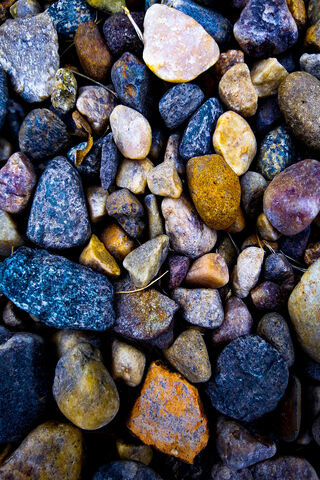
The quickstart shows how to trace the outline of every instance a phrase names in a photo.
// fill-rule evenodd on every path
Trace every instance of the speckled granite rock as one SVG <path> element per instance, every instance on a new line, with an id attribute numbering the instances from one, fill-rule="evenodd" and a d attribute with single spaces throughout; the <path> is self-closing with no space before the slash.
<path id="1" fill-rule="evenodd" d="M 59 0 L 52 3 L 48 8 L 48 12 L 52 19 L 58 33 L 63 36 L 69 38 L 73 38 L 79 25 L 82 23 L 95 19 L 95 11 L 91 9 L 85 0 Z"/>
<path id="2" fill-rule="evenodd" d="M 269 459 L 254 466 L 250 469 L 254 480 L 293 480 L 297 479 L 316 480 L 319 478 L 311 464 L 306 459 L 292 456 L 281 456 L 275 459 Z"/>
<path id="3" fill-rule="evenodd" d="M 109 133 L 103 140 L 101 151 L 100 177 L 102 187 L 107 190 L 114 181 L 115 180 L 120 160 L 120 155 L 118 150 L 114 142 L 112 133 Z"/>
<path id="4" fill-rule="evenodd" d="M 8 80 L 6 71 L 1 68 L 0 69 L 0 129 L 2 128 L 7 112 L 9 96 L 8 98 Z"/>
<path id="5" fill-rule="evenodd" d="M 94 474 L 93 480 L 162 480 L 162 478 L 150 468 L 139 463 L 132 461 L 113 461 L 99 468 L 99 470 Z"/>
<path id="6" fill-rule="evenodd" d="M 167 128 L 174 129 L 181 125 L 183 122 L 193 114 L 195 110 L 199 108 L 204 99 L 204 94 L 200 88 L 196 85 L 188 83 L 183 83 L 174 86 L 164 94 L 159 103 L 159 111 L 161 116 L 164 121 Z"/>

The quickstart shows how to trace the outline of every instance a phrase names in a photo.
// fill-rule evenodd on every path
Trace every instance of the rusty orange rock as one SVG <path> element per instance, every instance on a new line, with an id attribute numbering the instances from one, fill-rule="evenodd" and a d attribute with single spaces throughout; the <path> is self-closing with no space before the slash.
<path id="1" fill-rule="evenodd" d="M 229 271 L 225 259 L 217 253 L 209 253 L 199 258 L 195 261 L 187 274 L 186 279 L 186 284 L 196 287 L 214 288 L 219 288 L 227 284 L 229 280 Z"/>
<path id="2" fill-rule="evenodd" d="M 192 463 L 195 457 L 207 444 L 209 437 L 207 422 L 197 388 L 193 386 L 179 374 L 170 372 L 160 361 L 152 363 L 147 374 L 141 393 L 134 406 L 128 422 L 128 428 L 147 445 L 153 445 L 164 453 L 175 456 L 188 463 Z"/>

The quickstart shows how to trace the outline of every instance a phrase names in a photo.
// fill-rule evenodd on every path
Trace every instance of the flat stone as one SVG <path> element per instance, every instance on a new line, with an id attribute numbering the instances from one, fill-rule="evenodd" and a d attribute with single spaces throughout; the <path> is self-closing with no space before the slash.
<path id="1" fill-rule="evenodd" d="M 287 70 L 282 66 L 276 58 L 272 57 L 267 59 L 261 60 L 255 63 L 251 71 L 251 79 L 259 98 L 262 98 L 274 95 L 277 93 L 280 83 L 285 79 L 288 74 Z"/>
<path id="2" fill-rule="evenodd" d="M 139 201 L 128 189 L 121 189 L 110 194 L 106 202 L 108 214 L 116 219 L 128 235 L 132 236 L 133 238 L 137 238 L 141 237 L 145 226 L 143 219 L 144 211 L 142 204 Z"/>
<path id="3" fill-rule="evenodd" d="M 116 224 L 110 224 L 102 231 L 101 235 L 101 239 L 108 251 L 118 260 L 122 262 L 127 255 L 135 248 L 135 242 L 131 240 L 121 227 Z"/>
<path id="4" fill-rule="evenodd" d="M 259 322 L 256 330 L 257 334 L 263 338 L 271 344 L 275 348 L 276 348 L 281 355 L 285 360 L 288 366 L 291 367 L 294 363 L 295 358 L 295 354 L 293 344 L 290 333 L 288 325 L 283 317 L 279 313 L 273 312 L 264 315 Z"/>
<path id="5" fill-rule="evenodd" d="M 301 70 L 305 71 L 310 74 L 314 76 L 319 80 L 320 80 L 320 54 L 312 54 L 304 53 L 300 58 L 300 66 Z"/>
<path id="6" fill-rule="evenodd" d="M 250 334 L 253 324 L 253 319 L 246 305 L 239 297 L 231 296 L 227 301 L 225 307 L 224 320 L 221 326 L 214 331 L 212 337 L 212 341 L 214 345 L 223 345 L 241 336 Z"/>
<path id="7" fill-rule="evenodd" d="M 101 149 L 101 155 L 100 176 L 101 184 L 104 189 L 108 190 L 110 186 L 114 183 L 118 169 L 120 161 L 120 155 L 118 150 L 115 144 L 112 133 L 109 133 L 104 139 Z"/>
<path id="8" fill-rule="evenodd" d="M 112 344 L 112 359 L 111 370 L 113 379 L 123 380 L 128 386 L 134 387 L 140 384 L 142 380 L 146 363 L 146 358 L 143 352 L 133 346 L 115 339 Z"/>
<path id="9" fill-rule="evenodd" d="M 20 247 L 24 242 L 21 236 L 18 231 L 16 223 L 8 213 L 0 209 L 0 256 L 8 256 L 12 253 L 12 249 Z"/>
<path id="10" fill-rule="evenodd" d="M 106 206 L 106 201 L 108 197 L 108 193 L 102 187 L 96 186 L 91 186 L 86 189 L 86 197 L 89 215 L 92 223 L 96 223 L 105 217 L 107 213 Z"/>
<path id="11" fill-rule="evenodd" d="M 176 164 L 174 159 L 168 159 L 156 166 L 148 172 L 147 181 L 149 189 L 152 193 L 159 196 L 163 196 L 171 198 L 178 198 L 181 196 L 183 188 L 182 187 L 182 183 L 177 171 Z"/>
<path id="12" fill-rule="evenodd" d="M 97 86 L 86 86 L 80 88 L 76 105 L 79 112 L 86 117 L 95 133 L 99 135 L 103 134 L 106 130 L 112 112 L 117 104 L 115 96 L 104 88 Z"/>
<path id="13" fill-rule="evenodd" d="M 55 78 L 53 89 L 51 95 L 51 99 L 52 105 L 56 111 L 58 111 L 64 114 L 68 112 L 74 108 L 76 103 L 77 91 L 77 82 L 74 74 L 70 70 L 63 68 L 61 68 L 56 71 Z"/>
<path id="14" fill-rule="evenodd" d="M 195 260 L 187 274 L 186 279 L 186 283 L 194 287 L 220 288 L 226 285 L 229 280 L 229 274 L 228 267 L 223 257 L 216 253 L 209 253 Z"/>
<path id="15" fill-rule="evenodd" d="M 270 459 L 260 463 L 251 468 L 251 472 L 253 476 L 253 480 L 270 480 L 271 478 L 274 480 L 281 480 L 286 479 L 291 480 L 298 478 L 312 480 L 317 480 L 319 478 L 311 464 L 305 458 L 290 456 L 281 456 L 275 459 Z"/>
<path id="16" fill-rule="evenodd" d="M 125 52 L 130 52 L 140 57 L 142 55 L 143 45 L 136 33 L 135 30 L 128 17 L 124 12 L 122 12 L 113 14 L 107 18 L 103 26 L 103 31 L 106 43 L 113 57 L 118 58 Z M 131 12 L 131 15 L 134 21 L 141 30 L 143 30 L 144 12 Z"/>
<path id="17" fill-rule="evenodd" d="M 264 257 L 264 253 L 263 249 L 256 247 L 248 247 L 239 254 L 237 261 L 237 265 L 236 265 L 232 275 L 232 288 L 235 293 L 238 297 L 243 298 L 247 297 L 251 289 L 257 284 L 260 274 Z"/>
<path id="18" fill-rule="evenodd" d="M 154 167 L 153 163 L 147 158 L 141 160 L 137 160 L 123 159 L 120 164 L 118 168 L 116 179 L 116 185 L 122 188 L 126 188 L 135 194 L 143 194 L 147 185 L 147 177 L 149 173 Z"/>
<path id="19" fill-rule="evenodd" d="M 164 234 L 163 221 L 159 209 L 157 201 L 156 196 L 152 194 L 147 194 L 144 201 L 147 212 L 148 218 L 148 223 L 149 239 L 152 239 L 160 235 Z"/>
<path id="20" fill-rule="evenodd" d="M 107 464 L 99 468 L 93 477 L 93 480 L 161 480 L 163 479 L 160 476 L 150 468 L 134 461 L 114 461 Z"/>
<path id="21" fill-rule="evenodd" d="M 252 83 L 248 66 L 244 63 L 238 63 L 226 71 L 219 83 L 219 95 L 222 101 L 229 109 L 234 111 L 245 117 L 252 117 L 256 112 L 258 103 L 258 96 Z"/>
<path id="22" fill-rule="evenodd" d="M 56 29 L 59 34 L 70 39 L 73 38 L 79 25 L 90 20 L 95 20 L 95 11 L 90 8 L 86 0 L 57 0 L 49 6 L 48 11 L 49 14 L 52 19 Z"/>
<path id="23" fill-rule="evenodd" d="M 117 263 L 110 253 L 109 253 L 104 245 L 98 238 L 96 235 L 92 235 L 89 243 L 82 252 L 79 259 L 79 263 L 86 266 L 91 268 L 112 278 L 115 278 L 119 276 L 121 272 L 119 267 Z"/>
<path id="24" fill-rule="evenodd" d="M 262 204 L 264 192 L 268 184 L 264 177 L 261 174 L 251 171 L 246 172 L 241 179 L 241 199 L 242 205 L 246 214 L 251 218 L 257 216 L 261 212 L 262 208 Z"/>

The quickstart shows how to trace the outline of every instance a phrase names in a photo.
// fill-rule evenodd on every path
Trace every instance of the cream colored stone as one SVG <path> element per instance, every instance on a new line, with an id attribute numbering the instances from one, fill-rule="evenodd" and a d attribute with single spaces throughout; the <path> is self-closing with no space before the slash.
<path id="1" fill-rule="evenodd" d="M 219 94 L 222 101 L 229 109 L 234 111 L 245 117 L 253 116 L 256 112 L 258 103 L 258 96 L 252 83 L 248 66 L 244 63 L 239 63 L 230 68 L 223 76 L 219 83 Z"/>
<path id="2" fill-rule="evenodd" d="M 156 195 L 172 198 L 180 198 L 183 189 L 181 180 L 177 172 L 176 165 L 174 160 L 168 160 L 153 168 L 148 174 L 147 179 L 148 186 L 151 192 Z"/>
<path id="3" fill-rule="evenodd" d="M 237 261 L 237 265 L 236 265 L 232 275 L 232 287 L 234 292 L 238 297 L 243 298 L 247 297 L 251 289 L 257 284 L 260 274 L 262 266 L 264 256 L 264 252 L 262 248 L 256 247 L 248 247 L 239 254 Z"/>
<path id="4" fill-rule="evenodd" d="M 146 362 L 146 358 L 143 352 L 142 352 L 133 346 L 115 339 L 112 344 L 112 365 L 111 369 L 113 378 L 123 380 L 128 385 L 132 387 L 139 385 L 142 379 Z"/>
<path id="5" fill-rule="evenodd" d="M 251 79 L 257 93 L 259 97 L 267 97 L 276 94 L 279 86 L 281 82 L 285 79 L 288 74 L 287 70 L 280 64 L 276 58 L 270 58 L 262 60 L 255 63 L 251 71 Z"/>
<path id="6" fill-rule="evenodd" d="M 149 172 L 153 169 L 154 165 L 149 159 L 145 158 L 144 160 L 137 160 L 123 159 L 119 166 L 116 178 L 116 185 L 122 188 L 126 188 L 135 194 L 144 194 L 147 183 L 147 176 Z"/>
<path id="7" fill-rule="evenodd" d="M 16 225 L 11 216 L 7 213 L 1 210 L 0 211 L 0 256 L 9 256 L 14 248 L 20 247 L 24 243 L 19 233 L 18 233 Z"/>
<path id="8" fill-rule="evenodd" d="M 107 214 L 106 205 L 106 201 L 108 197 L 108 192 L 101 187 L 97 186 L 89 186 L 86 192 L 86 196 L 88 205 L 88 209 L 90 217 L 91 222 L 95 223 L 99 221 Z"/>

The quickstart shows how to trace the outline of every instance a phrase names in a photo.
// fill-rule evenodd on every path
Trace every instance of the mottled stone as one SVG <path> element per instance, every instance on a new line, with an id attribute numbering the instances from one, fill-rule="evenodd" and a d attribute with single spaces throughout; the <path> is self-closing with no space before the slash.
<path id="1" fill-rule="evenodd" d="M 179 147 L 181 139 L 182 136 L 180 132 L 176 132 L 176 133 L 171 134 L 168 139 L 165 151 L 164 157 L 164 161 L 174 161 L 176 166 L 177 172 L 180 174 L 185 174 L 185 164 L 179 152 Z"/>
<path id="2" fill-rule="evenodd" d="M 244 63 L 244 53 L 240 50 L 229 50 L 225 52 L 221 52 L 220 56 L 217 62 L 213 68 L 215 76 L 219 82 L 223 76 L 229 68 L 239 63 Z"/>
<path id="3" fill-rule="evenodd" d="M 109 195 L 106 204 L 108 214 L 116 219 L 127 234 L 135 238 L 141 237 L 145 226 L 143 219 L 144 211 L 142 204 L 139 201 L 133 194 L 126 189 L 122 189 L 116 191 Z"/>
<path id="4" fill-rule="evenodd" d="M 246 220 L 243 214 L 243 212 L 240 206 L 239 207 L 237 211 L 236 216 L 233 222 L 229 227 L 225 229 L 226 232 L 233 233 L 238 233 L 244 230 L 244 229 L 246 225 Z"/>
<path id="5" fill-rule="evenodd" d="M 86 0 L 89 5 L 96 9 L 105 13 L 116 13 L 121 12 L 123 7 L 126 5 L 124 0 Z"/>
<path id="6" fill-rule="evenodd" d="M 96 223 L 105 217 L 107 213 L 106 206 L 106 201 L 108 197 L 108 193 L 101 187 L 97 186 L 89 186 L 86 191 L 86 197 L 90 219 L 92 223 Z"/>
<path id="7" fill-rule="evenodd" d="M 99 175 L 102 152 L 102 147 L 106 141 L 107 137 L 103 137 L 94 141 L 90 152 L 86 155 L 81 164 L 76 166 L 76 167 L 82 178 L 86 181 L 93 182 L 91 181 L 97 182 L 99 179 Z M 67 158 L 75 165 L 75 160 L 76 150 L 84 150 L 87 146 L 87 142 L 83 142 L 69 150 L 67 154 Z"/>
<path id="8" fill-rule="evenodd" d="M 219 83 L 219 95 L 222 101 L 229 109 L 234 111 L 245 117 L 253 116 L 256 112 L 258 103 L 258 96 L 252 83 L 248 66 L 244 63 L 238 63 L 226 71 Z"/>
<path id="9" fill-rule="evenodd" d="M 125 52 L 130 52 L 136 55 L 141 56 L 143 48 L 143 45 L 136 33 L 132 24 L 127 16 L 123 11 L 112 15 L 108 18 L 106 20 L 103 27 L 104 36 L 108 47 L 112 55 L 117 58 L 121 56 Z M 141 31 L 143 28 L 144 12 L 132 12 L 131 15 L 134 21 Z"/>
<path id="10" fill-rule="evenodd" d="M 310 0 L 308 4 L 308 18 L 310 22 L 311 26 L 312 25 L 316 24 L 318 20 L 320 20 L 319 0 Z"/>
<path id="11" fill-rule="evenodd" d="M 152 460 L 153 456 L 153 451 L 151 446 L 140 444 L 138 445 L 131 443 L 126 442 L 122 440 L 116 440 L 116 446 L 118 455 L 121 460 L 128 460 L 135 461 L 141 463 L 145 465 L 149 465 Z"/>
<path id="12" fill-rule="evenodd" d="M 251 290 L 250 294 L 253 305 L 259 310 L 279 310 L 283 303 L 283 301 L 281 293 L 281 289 L 279 285 L 273 282 L 269 281 L 265 281 L 257 286 Z"/>
<path id="13" fill-rule="evenodd" d="M 186 276 L 186 283 L 191 286 L 195 287 L 216 288 L 222 287 L 228 283 L 229 279 L 229 273 L 227 265 L 223 257 L 216 253 L 209 253 L 198 258 L 192 265 Z"/>
<path id="14" fill-rule="evenodd" d="M 122 188 L 126 188 L 135 194 L 143 194 L 145 190 L 147 183 L 147 177 L 149 173 L 153 169 L 154 165 L 149 159 L 146 158 L 142 160 L 137 160 L 123 159 L 120 164 L 118 168 L 116 179 L 116 185 Z"/>
<path id="15" fill-rule="evenodd" d="M 99 468 L 99 470 L 94 474 L 93 480 L 162 480 L 162 478 L 150 468 L 134 461 L 127 461 L 124 460 L 120 461 L 114 461 L 107 464 Z"/>
<path id="16" fill-rule="evenodd" d="M 102 345 L 101 340 L 95 332 L 91 332 L 78 330 L 58 330 L 53 334 L 52 339 L 56 349 L 56 354 L 58 360 L 65 355 L 67 351 L 71 349 L 80 343 L 90 344 L 94 347 L 101 348 Z"/>
<path id="17" fill-rule="evenodd" d="M 272 225 L 264 213 L 262 213 L 258 216 L 256 224 L 259 234 L 261 238 L 267 241 L 275 241 L 279 239 L 280 235 L 280 234 Z"/>
<path id="18" fill-rule="evenodd" d="M 234 471 L 230 469 L 226 465 L 218 463 L 219 464 L 214 464 L 211 471 L 211 478 L 214 480 L 253 480 L 253 478 L 251 474 L 248 469 L 244 469 L 240 471 Z M 233 3 L 240 1 L 241 0 L 233 0 Z"/>
<path id="19" fill-rule="evenodd" d="M 305 458 L 290 456 L 281 456 L 275 459 L 270 459 L 260 463 L 251 468 L 251 472 L 253 476 L 253 480 L 275 480 L 294 480 L 299 478 L 309 480 L 318 480 L 318 476 L 310 463 Z"/>
<path id="20" fill-rule="evenodd" d="M 224 258 L 229 269 L 230 268 L 234 265 L 234 264 L 237 257 L 237 253 L 236 249 L 229 236 L 228 235 L 225 235 L 221 236 L 220 241 L 217 248 L 216 247 L 216 252 Z"/>
<path id="21" fill-rule="evenodd" d="M 310 48 L 318 52 L 320 51 L 320 19 L 318 22 L 307 29 L 304 42 L 304 46 L 307 48 Z"/>
<path id="22" fill-rule="evenodd" d="M 225 307 L 224 320 L 221 326 L 214 331 L 212 337 L 212 341 L 214 345 L 219 345 L 227 343 L 243 335 L 248 335 L 251 331 L 253 323 L 252 317 L 245 303 L 237 297 L 231 296 L 227 301 Z"/>
<path id="23" fill-rule="evenodd" d="M 102 187 L 106 190 L 114 183 L 116 176 L 120 159 L 120 155 L 118 150 L 115 144 L 112 133 L 109 133 L 104 139 L 101 150 L 100 178 Z"/>
<path id="24" fill-rule="evenodd" d="M 279 246 L 282 252 L 286 255 L 292 259 L 299 261 L 303 260 L 304 253 L 307 246 L 310 235 L 310 225 L 302 231 L 294 235 L 284 236 L 280 237 Z"/>
<path id="25" fill-rule="evenodd" d="M 142 380 L 146 362 L 146 358 L 143 352 L 142 352 L 133 346 L 115 339 L 112 344 L 112 357 L 111 370 L 113 378 L 123 380 L 128 386 L 134 387 L 140 384 Z"/>
<path id="26" fill-rule="evenodd" d="M 14 329 L 18 328 L 19 330 L 23 330 L 24 326 L 24 316 L 22 311 L 18 308 L 10 301 L 8 301 L 3 308 L 2 315 L 2 320 L 4 324 L 10 328 L 14 328 Z M 3 303 L 4 298 L 0 298 L 0 302 Z"/>
<path id="27" fill-rule="evenodd" d="M 69 69 L 61 68 L 57 70 L 55 76 L 55 80 L 52 93 L 51 94 L 51 99 L 52 105 L 56 111 L 58 111 L 64 114 L 68 112 L 74 108 L 76 103 L 77 89 L 77 82 L 74 74 Z"/>
<path id="28" fill-rule="evenodd" d="M 276 58 L 269 58 L 267 59 L 261 60 L 255 63 L 251 71 L 251 79 L 259 98 L 271 96 L 276 94 L 279 86 L 281 82 L 285 79 L 288 74 L 287 70 L 281 65 Z"/>
<path id="29" fill-rule="evenodd" d="M 0 68 L 0 129 L 1 129 L 4 123 L 7 114 L 8 102 L 9 98 L 8 89 L 8 79 L 6 71 L 2 68 Z"/>
<path id="30" fill-rule="evenodd" d="M 262 175 L 256 172 L 248 171 L 241 179 L 241 199 L 242 205 L 246 214 L 250 217 L 254 217 L 260 213 L 262 209 L 262 205 L 264 192 L 268 184 Z"/>
<path id="31" fill-rule="evenodd" d="M 52 19 L 58 33 L 64 37 L 73 38 L 79 25 L 90 20 L 95 20 L 95 11 L 88 6 L 86 0 L 58 0 L 49 5 L 48 12 Z"/>
<path id="32" fill-rule="evenodd" d="M 148 172 L 147 181 L 149 189 L 152 193 L 159 196 L 163 196 L 171 198 L 179 198 L 181 195 L 183 189 L 181 180 L 178 174 L 176 166 L 174 159 L 168 159 L 156 166 Z"/>
<path id="33" fill-rule="evenodd" d="M 106 249 L 105 245 L 100 241 L 96 235 L 92 235 L 90 241 L 81 254 L 79 259 L 79 263 L 86 266 L 91 268 L 112 278 L 119 276 L 121 272 L 119 267 L 117 263 L 110 253 Z"/>
<path id="34" fill-rule="evenodd" d="M 293 269 L 291 265 L 285 256 L 281 253 L 274 253 L 269 255 L 268 255 L 265 261 L 263 274 L 264 274 L 265 279 L 274 281 L 280 284 L 282 284 L 287 281 L 293 278 L 294 272 L 293 274 Z"/>
<path id="35" fill-rule="evenodd" d="M 264 257 L 264 252 L 262 248 L 254 247 L 248 247 L 239 254 L 237 261 L 237 265 L 236 265 L 232 275 L 232 286 L 233 290 L 238 297 L 243 298 L 247 297 L 251 289 L 254 288 L 258 281 L 260 274 Z"/>
<path id="36" fill-rule="evenodd" d="M 314 76 L 319 80 L 320 80 L 320 54 L 312 54 L 304 53 L 300 58 L 300 66 L 301 70 L 305 71 L 310 74 Z"/>
<path id="37" fill-rule="evenodd" d="M 313 263 L 320 258 L 320 241 L 316 241 L 318 242 L 309 243 L 305 251 L 304 256 L 304 262 L 309 266 Z"/>
<path id="38" fill-rule="evenodd" d="M 307 15 L 306 8 L 304 0 L 286 0 L 288 8 L 296 23 L 299 30 L 301 30 L 304 28 L 307 21 Z"/>
<path id="39" fill-rule="evenodd" d="M 17 226 L 13 219 L 6 211 L 0 210 L 0 256 L 8 256 L 12 253 L 12 249 L 22 246 L 24 242 L 21 236 L 18 231 Z"/>
<path id="40" fill-rule="evenodd" d="M 42 8 L 40 4 L 35 0 L 18 0 L 11 6 L 10 11 L 11 15 L 15 18 L 19 18 L 29 16 L 27 15 L 34 16 L 42 12 Z"/>
<path id="41" fill-rule="evenodd" d="M 280 401 L 276 410 L 274 413 L 274 419 L 275 431 L 278 438 L 285 442 L 292 442 L 297 440 L 300 431 L 301 421 L 301 384 L 299 380 L 295 375 L 290 376 L 288 386 L 284 395 Z"/>
<path id="42" fill-rule="evenodd" d="M 204 99 L 204 94 L 200 88 L 196 85 L 187 83 L 183 83 L 175 86 L 170 89 L 164 94 L 159 103 L 159 112 L 167 128 L 171 129 L 175 129 L 185 122 L 200 106 Z"/>
<path id="43" fill-rule="evenodd" d="M 0 162 L 2 162 L 8 160 L 10 156 L 14 153 L 13 146 L 8 140 L 3 137 L 0 137 Z M 0 88 L 1 90 L 1 86 Z"/>
<path id="44" fill-rule="evenodd" d="M 148 218 L 148 223 L 149 239 L 152 239 L 164 233 L 162 217 L 161 217 L 157 201 L 156 196 L 152 194 L 150 194 L 145 197 L 144 201 L 147 212 Z"/>
<path id="45" fill-rule="evenodd" d="M 134 248 L 135 244 L 122 229 L 121 227 L 116 224 L 111 224 L 106 227 L 102 232 L 101 239 L 107 249 L 115 258 L 121 262 Z"/>
<path id="46" fill-rule="evenodd" d="M 190 263 L 190 259 L 188 257 L 175 255 L 169 258 L 169 280 L 168 289 L 174 289 L 179 287 L 185 278 L 189 268 Z"/>
<path id="47" fill-rule="evenodd" d="M 76 106 L 79 112 L 87 118 L 92 128 L 96 134 L 100 135 L 104 133 L 108 124 L 112 112 L 116 106 L 116 100 L 115 96 L 104 88 L 99 86 L 86 86 L 80 88 Z"/>

